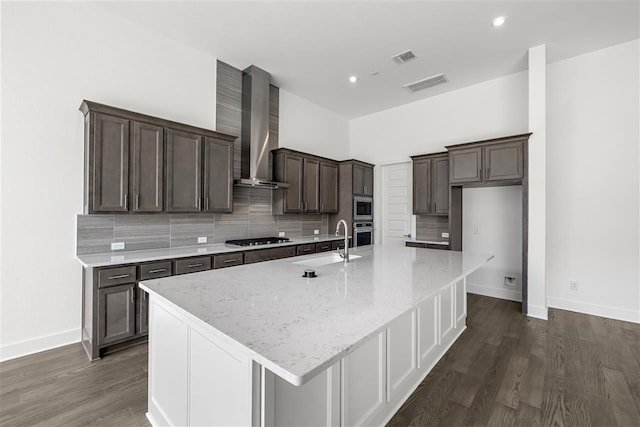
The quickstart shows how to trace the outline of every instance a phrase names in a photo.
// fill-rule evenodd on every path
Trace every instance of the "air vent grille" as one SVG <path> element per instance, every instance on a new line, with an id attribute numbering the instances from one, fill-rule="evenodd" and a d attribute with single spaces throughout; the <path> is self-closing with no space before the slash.
<path id="1" fill-rule="evenodd" d="M 430 88 L 434 86 L 442 84 L 448 82 L 446 75 L 442 73 L 437 75 L 436 75 L 411 83 L 402 86 L 413 93 L 422 90 Z"/>
<path id="2" fill-rule="evenodd" d="M 396 64 L 401 65 L 407 62 L 416 58 L 416 56 L 409 50 L 406 51 L 398 54 L 392 57 L 392 59 Z"/>

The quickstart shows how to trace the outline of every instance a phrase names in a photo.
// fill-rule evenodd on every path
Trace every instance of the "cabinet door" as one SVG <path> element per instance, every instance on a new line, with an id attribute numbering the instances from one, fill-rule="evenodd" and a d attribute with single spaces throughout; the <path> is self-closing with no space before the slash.
<path id="1" fill-rule="evenodd" d="M 205 137 L 204 168 L 204 210 L 210 212 L 232 212 L 232 207 L 233 164 L 233 143 L 209 137 Z"/>
<path id="2" fill-rule="evenodd" d="M 122 285 L 98 289 L 99 306 L 98 311 L 98 330 L 99 334 L 98 339 L 98 345 L 103 345 L 122 340 L 131 337 L 135 335 L 135 292 L 136 287 L 135 283 Z"/>
<path id="3" fill-rule="evenodd" d="M 364 195 L 365 177 L 365 167 L 361 165 L 355 164 L 353 166 L 353 195 Z"/>
<path id="4" fill-rule="evenodd" d="M 304 164 L 303 169 L 304 176 L 303 181 L 303 211 L 306 212 L 317 213 L 320 209 L 320 198 L 319 194 L 320 178 L 320 163 L 318 160 L 309 158 L 304 158 L 303 163 Z"/>
<path id="5" fill-rule="evenodd" d="M 321 162 L 320 165 L 320 213 L 338 213 L 338 165 L 333 163 Z"/>
<path id="6" fill-rule="evenodd" d="M 94 137 L 93 146 L 93 158 L 89 160 L 90 167 L 93 166 L 92 207 L 91 212 L 122 212 L 128 210 L 129 166 L 129 120 L 104 114 L 97 113 L 95 117 Z"/>
<path id="7" fill-rule="evenodd" d="M 363 194 L 367 196 L 373 196 L 373 187 L 374 183 L 373 172 L 373 168 L 368 166 L 365 166 L 363 172 L 364 176 L 363 189 Z"/>
<path id="8" fill-rule="evenodd" d="M 447 215 L 449 211 L 449 163 L 448 156 L 444 158 L 436 158 L 432 159 L 432 181 L 431 185 L 432 213 L 437 214 Z"/>
<path id="9" fill-rule="evenodd" d="M 430 202 L 429 198 L 431 185 L 431 159 L 421 159 L 413 161 L 413 214 L 430 214 Z"/>
<path id="10" fill-rule="evenodd" d="M 201 164 L 202 136 L 178 130 L 167 129 L 167 160 L 166 183 L 166 200 L 168 212 L 198 212 L 201 208 L 201 179 L 202 171 Z"/>
<path id="11" fill-rule="evenodd" d="M 465 149 L 449 151 L 449 157 L 450 183 L 452 184 L 456 183 L 477 182 L 482 181 L 482 176 L 481 172 L 482 168 L 482 148 L 480 147 Z"/>
<path id="12" fill-rule="evenodd" d="M 137 295 L 137 328 L 136 333 L 139 335 L 143 335 L 148 333 L 148 324 L 149 314 L 148 297 L 147 293 L 143 290 L 136 287 Z"/>
<path id="13" fill-rule="evenodd" d="M 164 152 L 163 127 L 137 122 L 133 122 L 133 131 L 131 157 L 131 172 L 133 200 L 133 212 L 163 212 Z"/>
<path id="14" fill-rule="evenodd" d="M 284 182 L 288 183 L 290 187 L 284 190 L 284 213 L 294 213 L 302 211 L 303 169 L 303 161 L 302 157 L 293 155 L 286 154 L 284 157 Z"/>
<path id="15" fill-rule="evenodd" d="M 523 144 L 520 140 L 516 142 L 506 143 L 491 145 L 484 147 L 486 166 L 485 179 L 489 181 L 518 179 L 523 178 Z"/>

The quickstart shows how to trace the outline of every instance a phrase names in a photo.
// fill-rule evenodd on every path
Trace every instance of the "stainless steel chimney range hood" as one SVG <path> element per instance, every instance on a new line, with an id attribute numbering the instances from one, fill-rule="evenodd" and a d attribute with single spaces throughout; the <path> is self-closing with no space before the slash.
<path id="1" fill-rule="evenodd" d="M 278 147 L 269 137 L 270 74 L 253 65 L 243 70 L 242 87 L 242 115 L 241 138 L 241 178 L 233 183 L 237 186 L 263 188 L 268 189 L 287 188 L 290 184 L 270 181 L 269 159 L 271 150 Z"/>

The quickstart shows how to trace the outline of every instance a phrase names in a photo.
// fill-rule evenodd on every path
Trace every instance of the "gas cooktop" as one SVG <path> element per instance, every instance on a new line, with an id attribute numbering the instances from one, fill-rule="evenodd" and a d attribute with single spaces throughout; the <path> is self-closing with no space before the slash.
<path id="1" fill-rule="evenodd" d="M 224 243 L 238 246 L 248 246 L 265 245 L 282 243 L 286 243 L 290 241 L 290 239 L 282 237 L 266 237 L 262 238 L 255 238 L 243 239 L 229 240 Z"/>

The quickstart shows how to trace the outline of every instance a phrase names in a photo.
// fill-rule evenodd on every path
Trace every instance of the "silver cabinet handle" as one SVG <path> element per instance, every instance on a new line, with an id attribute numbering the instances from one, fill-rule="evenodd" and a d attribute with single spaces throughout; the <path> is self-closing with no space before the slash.
<path id="1" fill-rule="evenodd" d="M 125 211 L 128 210 L 128 193 L 125 193 L 124 198 L 124 209 Z"/>
<path id="2" fill-rule="evenodd" d="M 108 280 L 118 279 L 125 278 L 130 276 L 130 274 L 120 274 L 122 275 L 118 275 L 110 276 L 109 275 Z"/>
<path id="3" fill-rule="evenodd" d="M 136 198 L 135 201 L 136 199 L 135 205 L 136 203 L 136 210 L 139 210 L 139 193 L 136 194 Z"/>
<path id="4" fill-rule="evenodd" d="M 209 197 L 206 197 L 205 200 L 205 210 L 208 211 L 209 209 Z"/>
<path id="5" fill-rule="evenodd" d="M 143 290 L 142 295 L 143 300 L 146 300 L 147 292 L 144 292 Z"/>
<path id="6" fill-rule="evenodd" d="M 225 264 L 234 262 L 238 262 L 240 260 L 236 259 L 226 259 L 228 260 L 224 260 L 224 262 Z"/>
<path id="7" fill-rule="evenodd" d="M 201 198 L 198 198 L 197 201 L 197 209 L 200 210 L 201 208 Z"/>
<path id="8" fill-rule="evenodd" d="M 134 302 L 134 288 L 131 288 L 130 291 L 130 300 L 133 305 Z"/>
<path id="9" fill-rule="evenodd" d="M 167 271 L 167 269 L 166 268 L 162 268 L 160 269 L 156 269 L 148 271 L 149 274 L 151 274 L 163 272 Z"/>
<path id="10" fill-rule="evenodd" d="M 192 268 L 199 267 L 205 265 L 202 263 L 199 263 L 195 264 L 190 264 L 189 263 L 188 268 Z"/>
<path id="11" fill-rule="evenodd" d="M 303 247 L 302 252 L 308 252 L 312 250 L 309 248 L 304 248 Z"/>

